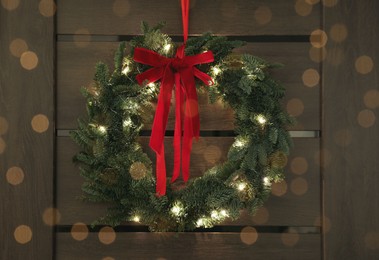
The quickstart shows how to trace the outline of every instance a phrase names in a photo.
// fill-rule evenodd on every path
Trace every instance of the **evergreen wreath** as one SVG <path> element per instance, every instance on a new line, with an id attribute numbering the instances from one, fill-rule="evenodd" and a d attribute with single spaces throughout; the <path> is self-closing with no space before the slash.
<path id="1" fill-rule="evenodd" d="M 235 114 L 235 140 L 229 150 L 227 161 L 208 170 L 201 177 L 190 179 L 185 186 L 172 184 L 165 196 L 156 196 L 152 162 L 139 144 L 139 135 L 159 91 L 159 84 L 138 85 L 135 78 L 141 72 L 145 71 L 150 67 L 132 61 L 134 48 L 143 47 L 154 51 L 164 56 L 171 57 L 175 54 L 175 44 L 169 36 L 161 32 L 163 23 L 151 28 L 144 22 L 142 26 L 143 35 L 134 37 L 129 43 L 131 48 L 126 48 L 126 43 L 121 43 L 115 55 L 113 73 L 109 72 L 107 65 L 100 63 L 96 64 L 95 87 L 81 89 L 87 101 L 88 119 L 78 119 L 79 128 L 70 132 L 72 139 L 83 149 L 73 159 L 80 164 L 80 173 L 86 179 L 82 186 L 84 200 L 94 202 L 106 202 L 110 204 L 107 214 L 93 223 L 116 226 L 126 221 L 133 221 L 149 226 L 150 231 L 186 231 L 201 227 L 209 228 L 228 219 L 234 220 L 238 218 L 242 209 L 247 209 L 252 215 L 270 195 L 271 183 L 283 180 L 283 169 L 292 141 L 286 129 L 294 121 L 282 108 L 280 102 L 285 93 L 285 88 L 269 76 L 269 69 L 277 67 L 249 54 L 239 55 L 232 53 L 233 49 L 244 44 L 240 41 L 230 41 L 225 37 L 215 36 L 208 33 L 201 36 L 187 39 L 185 55 L 195 55 L 211 49 L 214 54 L 214 62 L 210 64 L 198 65 L 198 69 L 212 76 L 216 84 L 205 88 L 198 80 L 196 86 L 198 92 L 208 92 L 210 102 L 221 100 L 233 109 Z"/>

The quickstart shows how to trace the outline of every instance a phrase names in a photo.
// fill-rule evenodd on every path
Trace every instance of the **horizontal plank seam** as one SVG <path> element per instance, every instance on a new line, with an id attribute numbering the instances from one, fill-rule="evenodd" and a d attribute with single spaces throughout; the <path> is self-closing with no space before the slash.
<path id="1" fill-rule="evenodd" d="M 299 234 L 321 234 L 321 227 L 309 226 L 259 226 L 251 225 L 256 229 L 258 233 L 293 233 L 295 232 Z M 203 232 L 229 233 L 240 233 L 241 231 L 247 225 L 241 226 L 232 226 L 227 225 L 223 226 L 216 226 L 212 228 L 204 229 L 206 228 L 198 228 L 192 231 L 187 231 L 192 233 Z M 143 232 L 149 232 L 148 227 L 143 225 L 122 225 L 114 228 L 115 232 L 120 233 Z M 55 232 L 66 233 L 71 232 L 72 225 L 56 225 L 55 228 Z M 87 225 L 89 232 L 99 232 L 103 226 L 99 225 L 93 226 Z"/>
<path id="2" fill-rule="evenodd" d="M 84 42 L 112 42 L 129 41 L 137 35 L 120 35 L 116 36 L 108 35 L 102 35 L 80 34 L 57 34 L 57 42 L 73 42 L 77 41 Z M 238 40 L 248 42 L 309 42 L 310 35 L 248 35 L 244 36 L 222 35 L 227 37 L 231 40 Z M 176 35 L 170 35 L 170 36 L 174 42 L 180 42 L 183 40 L 182 36 Z M 191 37 L 198 37 L 198 35 L 195 35 Z"/>
<path id="3" fill-rule="evenodd" d="M 200 136 L 203 137 L 235 137 L 236 135 L 235 131 L 229 130 L 202 130 L 204 131 L 200 131 Z M 288 131 L 291 137 L 294 138 L 320 138 L 321 136 L 321 131 L 317 130 L 308 130 L 304 131 Z M 75 130 L 73 129 L 60 129 L 56 131 L 56 136 L 59 137 L 68 137 L 70 131 Z M 151 130 L 141 130 L 140 132 L 140 136 L 151 136 Z M 175 135 L 173 130 L 167 130 L 165 136 L 171 137 Z"/>

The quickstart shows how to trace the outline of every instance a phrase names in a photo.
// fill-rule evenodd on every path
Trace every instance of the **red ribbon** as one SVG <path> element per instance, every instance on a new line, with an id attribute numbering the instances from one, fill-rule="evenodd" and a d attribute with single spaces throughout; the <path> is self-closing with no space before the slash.
<path id="1" fill-rule="evenodd" d="M 185 43 L 188 37 L 188 20 L 189 0 L 182 0 L 182 15 L 183 21 L 184 43 L 179 47 L 174 58 L 169 58 L 162 56 L 155 52 L 144 48 L 135 48 L 134 53 L 134 61 L 154 67 L 136 76 L 139 85 L 145 82 L 149 83 L 161 80 L 160 92 L 158 98 L 158 102 L 153 124 L 151 137 L 149 146 L 155 151 L 157 157 L 156 164 L 156 172 L 157 180 L 156 191 L 158 196 L 163 196 L 166 192 L 166 170 L 164 146 L 164 139 L 170 106 L 172 91 L 175 83 L 175 96 L 176 104 L 175 113 L 176 119 L 175 124 L 174 145 L 174 167 L 173 176 L 171 182 L 173 182 L 179 177 L 180 169 L 180 162 L 182 162 L 182 168 L 183 180 L 186 182 L 189 178 L 189 168 L 193 137 L 199 138 L 200 125 L 198 107 L 198 100 L 195 83 L 195 76 L 208 85 L 212 84 L 212 79 L 210 76 L 196 68 L 195 65 L 214 62 L 213 52 L 209 51 L 193 56 L 185 56 Z M 182 118 L 184 115 L 184 122 L 183 145 L 181 145 L 182 133 Z M 184 113 L 182 107 L 185 106 Z"/>

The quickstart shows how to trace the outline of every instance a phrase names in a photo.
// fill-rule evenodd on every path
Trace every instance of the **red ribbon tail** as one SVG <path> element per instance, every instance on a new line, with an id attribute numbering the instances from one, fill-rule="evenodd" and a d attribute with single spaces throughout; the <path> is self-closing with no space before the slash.
<path id="1" fill-rule="evenodd" d="M 174 150 L 174 166 L 173 175 L 171 181 L 172 182 L 173 182 L 178 178 L 180 174 L 181 158 L 181 146 L 182 130 L 181 123 L 182 125 L 181 119 L 183 99 L 183 91 L 181 85 L 180 79 L 180 75 L 179 73 L 175 73 L 175 98 L 176 102 L 175 107 L 175 118 L 176 116 L 175 122 L 174 143 L 173 142 Z"/>

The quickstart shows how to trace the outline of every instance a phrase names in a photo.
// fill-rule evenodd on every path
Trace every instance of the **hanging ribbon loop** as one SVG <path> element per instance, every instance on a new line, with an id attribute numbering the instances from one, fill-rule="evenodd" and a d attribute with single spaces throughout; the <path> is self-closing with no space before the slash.
<path id="1" fill-rule="evenodd" d="M 179 47 L 174 58 L 167 58 L 153 51 L 143 48 L 135 48 L 134 53 L 134 60 L 139 63 L 151 66 L 153 67 L 135 77 L 140 85 L 145 82 L 152 83 L 161 79 L 160 91 L 152 129 L 152 132 L 149 145 L 155 152 L 157 157 L 156 166 L 156 172 L 157 182 L 156 191 L 158 196 L 163 196 L 166 192 L 166 171 L 164 145 L 164 139 L 172 94 L 175 85 L 175 115 L 174 154 L 174 167 L 173 176 L 171 180 L 173 183 L 179 176 L 181 162 L 183 179 L 186 182 L 189 178 L 189 173 L 190 155 L 192 147 L 192 140 L 199 137 L 200 123 L 198 109 L 198 100 L 195 83 L 195 78 L 200 79 L 205 85 L 209 85 L 213 82 L 211 77 L 194 66 L 201 64 L 214 62 L 213 52 L 209 51 L 192 56 L 185 56 L 185 45 L 188 35 L 188 22 L 189 0 L 182 0 L 182 9 L 184 44 Z M 182 134 L 182 117 L 183 119 L 183 144 L 181 144 Z"/>

